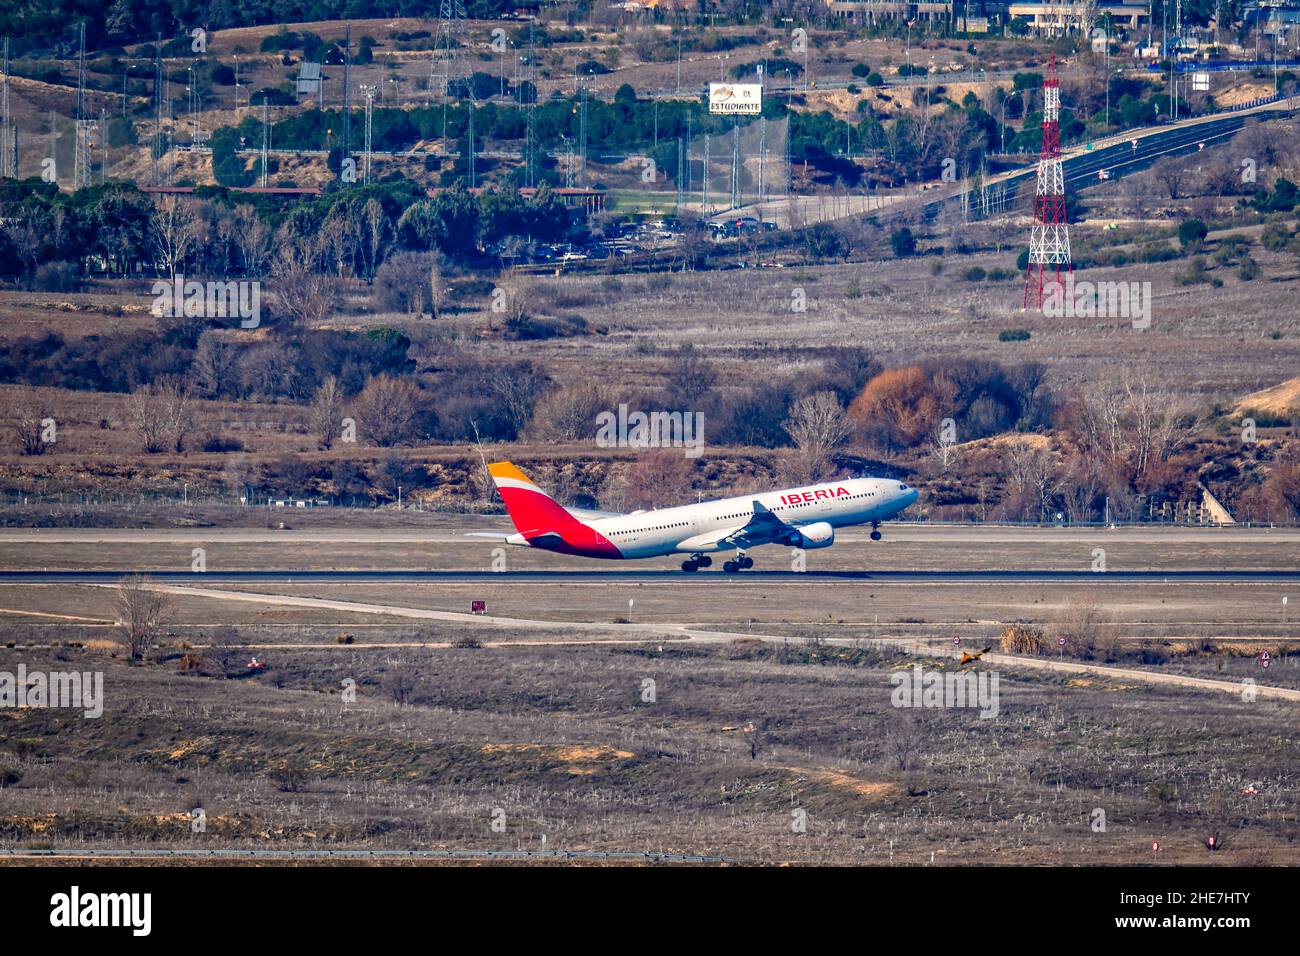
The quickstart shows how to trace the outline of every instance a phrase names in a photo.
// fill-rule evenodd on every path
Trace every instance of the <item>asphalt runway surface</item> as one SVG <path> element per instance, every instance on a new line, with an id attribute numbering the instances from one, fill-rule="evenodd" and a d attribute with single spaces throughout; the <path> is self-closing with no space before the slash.
<path id="1" fill-rule="evenodd" d="M 383 583 L 447 584 L 501 582 L 580 584 L 644 584 L 669 583 L 704 587 L 724 579 L 729 583 L 752 581 L 774 584 L 856 582 L 923 584 L 982 583 L 1209 584 L 1300 583 L 1300 570 L 1117 570 L 1100 572 L 1048 570 L 996 570 L 974 571 L 940 570 L 906 571 L 832 570 L 802 572 L 751 570 L 730 574 L 714 569 L 688 573 L 677 570 L 629 571 L 537 571 L 389 570 L 268 570 L 181 572 L 144 569 L 41 571 L 0 571 L 0 585 L 37 584 L 94 585 L 113 584 L 126 575 L 141 574 L 165 584 L 314 583 L 362 584 Z"/>

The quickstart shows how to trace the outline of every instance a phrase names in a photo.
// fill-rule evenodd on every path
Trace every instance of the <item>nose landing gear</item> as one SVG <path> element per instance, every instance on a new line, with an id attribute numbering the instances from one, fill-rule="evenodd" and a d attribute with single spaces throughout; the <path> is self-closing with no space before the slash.
<path id="1" fill-rule="evenodd" d="M 872 530 L 870 534 L 871 540 L 876 541 L 881 540 L 882 536 L 881 532 L 879 530 L 879 521 L 872 521 Z"/>

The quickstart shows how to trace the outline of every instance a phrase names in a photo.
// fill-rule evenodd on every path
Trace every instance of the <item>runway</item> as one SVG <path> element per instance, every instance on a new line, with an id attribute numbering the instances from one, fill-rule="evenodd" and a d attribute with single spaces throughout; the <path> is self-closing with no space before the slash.
<path id="1" fill-rule="evenodd" d="M 730 574 L 714 569 L 689 574 L 678 570 L 588 571 L 342 570 L 260 570 L 184 572 L 141 569 L 110 570 L 36 570 L 0 571 L 0 585 L 112 585 L 126 575 L 143 574 L 160 583 L 197 585 L 266 583 L 281 584 L 304 583 L 369 584 L 401 583 L 422 584 L 524 583 L 531 584 L 668 584 L 697 587 L 720 583 L 809 584 L 859 583 L 886 584 L 1144 584 L 1300 584 L 1300 570 L 1211 570 L 1207 569 L 1075 571 L 1053 570 L 919 570 L 913 571 L 829 570 L 800 572 L 751 570 Z"/>

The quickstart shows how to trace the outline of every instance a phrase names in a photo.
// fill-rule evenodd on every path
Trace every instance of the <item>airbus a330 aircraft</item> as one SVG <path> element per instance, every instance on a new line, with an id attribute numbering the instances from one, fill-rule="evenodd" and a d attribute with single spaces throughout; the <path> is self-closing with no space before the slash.
<path id="1" fill-rule="evenodd" d="M 713 565 L 708 553 L 736 549 L 736 558 L 724 561 L 723 570 L 730 574 L 754 566 L 745 551 L 761 545 L 776 544 L 810 550 L 832 546 L 836 528 L 871 523 L 871 539 L 880 540 L 879 523 L 899 514 L 919 497 L 917 491 L 896 480 L 875 478 L 847 479 L 803 487 L 655 510 L 618 514 L 564 508 L 509 462 L 490 463 L 489 470 L 516 529 L 515 535 L 480 534 L 475 536 L 502 537 L 507 543 L 592 558 L 628 559 L 687 554 L 681 570 L 691 572 Z"/>

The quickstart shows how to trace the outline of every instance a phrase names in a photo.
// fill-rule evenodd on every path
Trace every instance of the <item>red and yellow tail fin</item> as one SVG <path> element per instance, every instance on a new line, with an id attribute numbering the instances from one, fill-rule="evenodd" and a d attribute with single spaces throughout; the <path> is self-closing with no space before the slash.
<path id="1" fill-rule="evenodd" d="M 575 518 L 551 497 L 543 491 L 509 460 L 489 464 L 488 469 L 517 531 L 527 536 L 537 533 L 558 531 L 578 523 Z"/>

